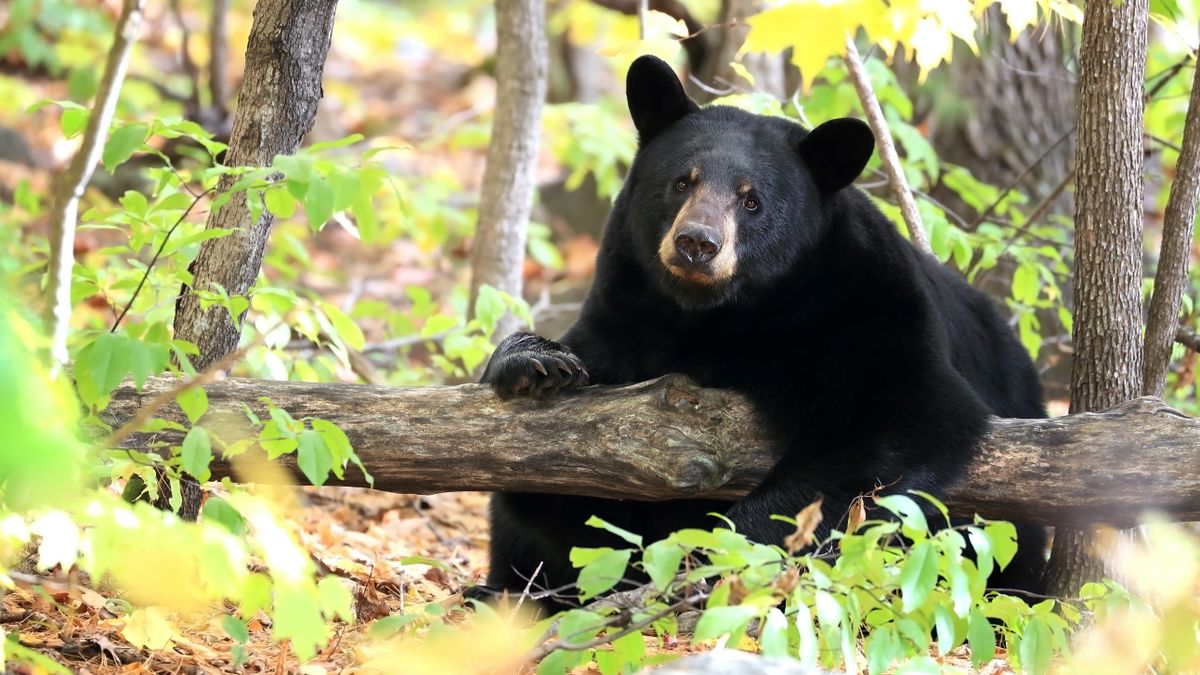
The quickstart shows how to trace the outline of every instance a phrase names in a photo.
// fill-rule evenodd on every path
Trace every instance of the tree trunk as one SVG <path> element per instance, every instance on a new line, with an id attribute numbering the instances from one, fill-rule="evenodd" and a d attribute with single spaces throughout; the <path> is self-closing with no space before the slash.
<path id="1" fill-rule="evenodd" d="M 72 310 L 71 291 L 75 235 L 78 217 L 78 206 L 102 153 L 128 66 L 129 56 L 141 24 L 144 0 L 126 0 L 116 26 L 113 44 L 110 50 L 93 109 L 84 133 L 80 149 L 56 182 L 53 209 L 50 220 L 50 255 L 46 296 L 45 322 L 51 345 L 52 373 L 55 377 L 69 359 L 67 343 Z"/>
<path id="2" fill-rule="evenodd" d="M 363 385 L 229 379 L 205 386 L 211 409 L 200 423 L 228 442 L 249 433 L 243 402 L 265 419 L 264 395 L 296 417 L 326 418 L 343 429 L 380 489 L 412 494 L 464 490 L 531 491 L 645 500 L 709 497 L 735 499 L 755 487 L 776 460 L 773 445 L 746 399 L 732 392 L 699 387 L 679 375 L 623 387 L 588 387 L 552 402 L 523 399 L 502 401 L 486 386 L 398 388 Z M 1108 411 L 1050 419 L 994 419 L 977 457 L 961 480 L 949 489 L 948 504 L 957 513 L 1044 523 L 1131 525 L 1150 509 L 1185 519 L 1200 519 L 1200 420 L 1186 417 L 1156 399 L 1144 397 Z M 131 385 L 116 390 L 104 418 L 116 427 L 134 419 L 146 402 L 179 384 L 173 377 L 151 377 L 140 394 Z M 166 431 L 131 435 L 121 445 L 145 449 L 182 442 L 180 433 Z M 365 487 L 366 481 L 356 468 L 348 467 L 342 484 Z M 235 467 L 219 459 L 213 463 L 214 477 L 229 476 Z M 184 415 L 173 403 L 158 414 L 182 423 Z M 291 454 L 278 459 L 302 482 Z"/>
<path id="3" fill-rule="evenodd" d="M 232 166 L 268 166 L 276 155 L 294 153 L 312 126 L 322 93 L 322 72 L 330 44 L 336 0 L 259 0 L 255 7 L 247 48 L 245 72 L 225 164 Z M 207 290 L 216 282 L 231 295 L 246 295 L 257 277 L 274 216 L 266 209 L 256 222 L 251 220 L 245 194 L 234 197 L 227 205 L 211 213 L 206 227 L 233 229 L 231 236 L 205 241 L 189 269 L 193 277 L 191 288 Z M 175 336 L 195 343 L 201 352 L 192 363 L 199 372 L 237 347 L 240 333 L 227 311 L 217 306 L 202 311 L 198 295 L 185 288 L 177 303 L 174 325 Z M 236 179 L 227 176 L 219 182 L 218 191 L 227 190 Z"/>
<path id="4" fill-rule="evenodd" d="M 321 79 L 331 40 L 336 0 L 257 0 L 247 46 L 245 70 L 225 163 L 230 166 L 268 166 L 276 155 L 294 153 L 313 124 L 323 91 Z M 246 296 L 258 275 L 274 217 L 266 208 L 256 222 L 251 219 L 245 194 L 239 194 L 219 210 L 211 211 L 206 227 L 232 229 L 232 235 L 204 242 L 188 271 L 193 275 L 190 289 L 183 289 L 175 307 L 174 336 L 194 343 L 200 351 L 191 364 L 201 372 L 237 348 L 244 311 L 236 323 L 224 308 L 214 306 L 204 311 L 194 290 L 222 286 L 230 296 Z M 201 498 L 199 487 L 193 480 L 181 482 L 183 502 L 178 515 L 192 521 L 198 515 Z M 216 190 L 227 191 L 237 179 L 228 176 L 221 179 Z M 156 505 L 162 507 L 166 502 L 160 473 L 160 490 Z M 209 64 L 215 77 L 224 77 L 222 67 Z M 214 41 L 222 27 L 214 14 Z M 212 81 L 214 95 L 222 91 L 219 83 Z M 217 3 L 213 12 L 223 11 L 222 3 Z M 133 491 L 139 487 L 131 481 Z"/>
<path id="5" fill-rule="evenodd" d="M 472 247 L 471 297 L 473 308 L 481 285 L 487 284 L 520 299 L 528 222 L 534 194 L 542 110 L 546 93 L 549 55 L 545 24 L 545 3 L 541 0 L 497 0 L 496 107 L 483 180 L 476 233 Z M 498 323 L 493 337 L 498 341 L 517 329 L 518 321 L 510 311 Z"/>
<path id="6" fill-rule="evenodd" d="M 1141 249 L 1143 218 L 1143 102 L 1148 26 L 1148 0 L 1127 0 L 1121 3 L 1095 2 L 1086 3 L 1079 67 L 1076 161 L 1076 230 L 1074 343 L 1071 413 L 1104 409 L 1139 396 L 1142 381 L 1141 296 L 1142 272 Z M 1045 580 L 1051 593 L 1065 595 L 1077 592 L 1082 583 L 1104 577 L 1102 551 L 1095 550 L 1098 542 L 1094 532 L 1067 528 L 1057 529 Z"/>
<path id="7" fill-rule="evenodd" d="M 1142 394 L 1161 397 L 1178 328 L 1178 319 L 1182 296 L 1188 283 L 1188 273 L 1197 200 L 1200 195 L 1200 69 L 1197 69 L 1189 102 L 1182 141 L 1182 150 L 1177 161 L 1174 181 L 1171 188 L 1162 228 L 1162 239 L 1152 298 L 1150 303 L 1145 338 L 1145 359 L 1143 375 Z"/>

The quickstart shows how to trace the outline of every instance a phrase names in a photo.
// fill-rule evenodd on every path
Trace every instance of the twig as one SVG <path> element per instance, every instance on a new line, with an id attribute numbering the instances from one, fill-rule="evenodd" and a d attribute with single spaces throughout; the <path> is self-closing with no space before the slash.
<path id="1" fill-rule="evenodd" d="M 846 40 L 846 54 L 844 58 L 848 67 L 849 73 L 867 117 L 868 122 L 876 138 L 882 163 L 888 176 L 892 193 L 900 208 L 913 244 L 926 253 L 932 253 L 928 237 L 924 229 L 916 204 L 905 177 L 886 121 L 852 37 L 848 36 Z"/>
<path id="2" fill-rule="evenodd" d="M 516 603 L 515 610 L 519 610 L 526 598 L 530 596 L 530 592 L 533 585 L 533 581 L 541 571 L 543 565 L 543 561 L 539 561 L 535 569 L 527 581 L 527 583 Z"/>
<path id="3" fill-rule="evenodd" d="M 532 650 L 526 657 L 526 663 L 535 663 L 557 650 L 580 651 L 611 643 L 620 638 L 638 631 L 667 616 L 686 608 L 697 606 L 708 597 L 708 593 L 700 593 L 683 599 L 639 621 L 632 623 L 625 628 L 615 633 L 600 636 L 584 642 L 573 644 L 563 639 L 545 643 Z"/>
<path id="4" fill-rule="evenodd" d="M 1074 134 L 1077 126 L 1073 125 L 1064 133 L 1036 159 L 1022 170 L 1020 174 L 1016 177 L 1006 186 L 992 203 L 972 222 L 970 229 L 975 229 L 993 212 L 1009 193 L 1027 177 L 1030 173 L 1053 153 L 1057 148 Z"/>
<path id="5" fill-rule="evenodd" d="M 228 63 L 228 38 L 227 17 L 229 9 L 229 0 L 213 0 L 210 27 L 210 45 L 209 84 L 211 104 L 223 121 L 228 119 L 229 113 L 228 102 L 229 98 L 227 69 Z"/>
<path id="6" fill-rule="evenodd" d="M 56 377 L 68 360 L 67 340 L 71 313 L 71 277 L 74 264 L 74 245 L 79 203 L 101 154 L 114 114 L 121 87 L 127 71 L 130 53 L 142 20 L 144 0 L 126 0 L 115 30 L 113 45 L 109 54 L 92 113 L 88 121 L 80 149 L 56 186 L 50 228 L 50 254 L 45 322 L 51 338 L 52 376 Z"/>
<path id="7" fill-rule="evenodd" d="M 201 106 L 200 101 L 200 82 L 199 69 L 190 54 L 190 33 L 180 7 L 180 0 L 170 0 L 170 6 L 172 15 L 181 33 L 180 56 L 180 63 L 190 83 L 190 90 L 187 101 L 189 116 L 193 118 L 197 117 Z"/>
<path id="8" fill-rule="evenodd" d="M 1200 352 L 1200 333 L 1187 327 L 1182 326 L 1177 329 L 1175 336 L 1175 341 L 1193 351 Z"/>
<path id="9" fill-rule="evenodd" d="M 216 380 L 219 373 L 237 363 L 251 350 L 263 344 L 267 336 L 280 326 L 287 322 L 286 316 L 269 329 L 261 332 L 257 338 L 248 344 L 228 354 L 200 373 L 188 379 L 180 381 L 177 385 L 162 393 L 140 408 L 134 417 L 111 434 L 104 440 L 100 447 L 108 448 L 117 447 L 121 442 L 135 433 L 143 426 L 162 408 L 182 394 L 200 386 L 208 384 Z"/>
<path id="10" fill-rule="evenodd" d="M 115 333 L 123 319 L 128 313 L 165 248 L 172 234 L 190 213 L 199 201 L 213 189 L 211 188 L 196 196 L 190 204 L 168 231 L 145 270 L 131 297 L 120 313 L 115 319 L 109 333 Z"/>
<path id="11" fill-rule="evenodd" d="M 996 255 L 996 259 L 1002 258 L 1021 235 L 1027 235 L 1032 228 L 1049 210 L 1073 180 L 1076 173 L 1073 167 L 1060 181 L 1056 187 L 1041 201 L 1027 220 L 1008 237 L 1000 252 Z M 977 284 L 987 279 L 995 267 L 983 272 Z M 981 263 L 981 258 L 967 275 L 968 277 L 976 271 Z"/>
<path id="12" fill-rule="evenodd" d="M 952 210 L 939 200 L 924 191 L 909 187 L 913 194 L 927 201 L 940 209 L 947 215 L 956 222 L 965 230 L 970 229 L 970 225 L 965 218 Z M 890 185 L 890 180 L 887 179 L 887 175 L 884 171 L 877 169 L 869 169 L 873 175 L 881 176 L 885 179 L 882 183 L 870 184 L 856 183 L 858 187 L 865 189 L 872 187 L 877 187 Z"/>

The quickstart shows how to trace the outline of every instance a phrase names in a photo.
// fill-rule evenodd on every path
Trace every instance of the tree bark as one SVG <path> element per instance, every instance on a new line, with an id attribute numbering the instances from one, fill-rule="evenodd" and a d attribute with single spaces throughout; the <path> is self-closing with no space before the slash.
<path id="1" fill-rule="evenodd" d="M 264 395 L 296 417 L 325 418 L 341 427 L 374 478 L 375 488 L 403 493 L 431 493 L 462 490 L 529 491 L 646 500 L 710 497 L 736 499 L 755 486 L 776 461 L 771 442 L 747 400 L 730 391 L 700 388 L 679 375 L 623 387 L 590 387 L 552 402 L 525 399 L 502 401 L 483 385 L 408 388 L 231 379 L 205 386 L 211 410 L 200 423 L 228 442 L 248 433 L 243 401 L 265 419 Z M 1132 525 L 1147 511 L 1159 511 L 1183 519 L 1200 519 L 1200 420 L 1189 418 L 1153 398 L 1130 401 L 1112 410 L 1053 419 L 994 419 L 976 460 L 947 496 L 953 512 L 1040 523 Z M 140 394 L 130 386 L 117 389 L 103 418 L 115 427 L 133 419 L 145 402 L 178 384 L 172 377 L 151 377 Z M 135 433 L 123 442 L 124 447 L 147 448 L 182 442 L 177 432 Z M 214 477 L 233 475 L 231 463 L 219 459 L 213 463 Z M 363 476 L 351 466 L 342 485 L 366 486 Z M 181 422 L 183 413 L 173 403 L 160 415 Z M 291 455 L 278 459 L 303 482 Z"/>
<path id="2" fill-rule="evenodd" d="M 1075 305 L 1071 413 L 1106 409 L 1138 396 L 1142 386 L 1141 291 L 1142 278 L 1141 249 L 1143 218 L 1143 103 L 1148 25 L 1148 1 L 1128 0 L 1122 3 L 1090 2 L 1086 4 L 1079 64 L 1076 161 L 1076 266 L 1074 284 Z M 1058 528 L 1045 578 L 1051 594 L 1066 595 L 1075 593 L 1083 583 L 1104 577 L 1103 559 L 1094 531 Z"/>
<path id="3" fill-rule="evenodd" d="M 533 199 L 543 104 L 546 96 L 549 59 L 545 22 L 545 3 L 541 0 L 497 0 L 496 107 L 483 180 L 476 233 L 472 247 L 471 297 L 473 314 L 479 287 L 486 284 L 517 298 L 521 298 L 528 221 Z M 494 336 L 497 341 L 517 329 L 518 321 L 511 312 L 506 312 L 497 325 Z"/>
<path id="4" fill-rule="evenodd" d="M 1182 149 L 1176 165 L 1175 178 L 1170 191 L 1162 228 L 1162 240 L 1153 293 L 1150 303 L 1144 344 L 1145 354 L 1142 388 L 1143 395 L 1162 396 L 1176 334 L 1181 300 L 1187 284 L 1194 223 L 1200 191 L 1200 69 L 1196 70 L 1182 138 Z"/>
<path id="5" fill-rule="evenodd" d="M 330 45 L 336 0 L 261 0 L 256 4 L 247 47 L 245 72 L 225 164 L 232 166 L 268 166 L 276 155 L 294 153 L 312 126 L 323 91 L 321 81 L 324 64 Z M 246 295 L 258 275 L 267 239 L 275 217 L 266 209 L 256 222 L 250 218 L 245 195 L 238 195 L 222 208 L 211 213 L 206 227 L 233 229 L 231 236 L 205 241 L 189 269 L 193 277 L 191 288 L 207 290 L 216 282 L 231 295 Z M 200 371 L 237 347 L 240 333 L 227 311 L 217 306 L 202 311 L 199 297 L 190 289 L 184 289 L 177 303 L 174 325 L 175 336 L 195 343 L 201 352 L 192 363 Z M 219 181 L 218 191 L 228 190 L 235 179 L 227 176 Z"/>
<path id="6" fill-rule="evenodd" d="M 50 255 L 46 296 L 45 324 L 51 339 L 50 355 L 54 366 L 52 372 L 55 376 L 69 359 L 67 344 L 72 309 L 71 290 L 75 235 L 78 216 L 78 206 L 102 153 L 128 66 L 129 56 L 142 21 L 144 0 L 126 0 L 116 26 L 113 42 L 79 151 L 59 178 L 54 191 L 54 205 L 50 220 Z"/>

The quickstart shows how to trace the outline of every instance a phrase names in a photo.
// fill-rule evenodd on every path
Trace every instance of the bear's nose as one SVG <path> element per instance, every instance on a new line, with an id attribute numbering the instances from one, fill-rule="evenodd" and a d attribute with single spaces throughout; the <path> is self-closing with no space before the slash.
<path id="1" fill-rule="evenodd" d="M 702 263 L 710 261 L 720 251 L 722 243 L 720 235 L 714 230 L 707 228 L 690 228 L 681 232 L 675 239 L 676 250 L 690 263 Z"/>

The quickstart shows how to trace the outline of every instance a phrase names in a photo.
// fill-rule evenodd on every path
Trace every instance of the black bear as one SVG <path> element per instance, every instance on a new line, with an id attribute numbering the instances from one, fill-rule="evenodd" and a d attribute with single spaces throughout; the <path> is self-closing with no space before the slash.
<path id="1" fill-rule="evenodd" d="M 567 590 L 577 577 L 568 560 L 570 547 L 620 544 L 612 535 L 583 524 L 593 514 L 654 541 L 680 528 L 716 525 L 708 512 L 722 512 L 753 541 L 780 544 L 790 528 L 770 515 L 792 515 L 822 495 L 825 529 L 840 522 L 853 498 L 883 485 L 889 493 L 917 489 L 940 495 L 971 460 L 989 413 L 1005 417 L 1045 417 L 1037 371 L 988 298 L 905 240 L 865 194 L 851 187 L 872 154 L 875 139 L 864 122 L 840 118 L 807 130 L 791 121 L 721 106 L 701 108 L 688 98 L 670 66 L 646 55 L 633 63 L 627 78 L 627 102 L 640 139 L 638 151 L 604 232 L 593 284 L 578 320 L 558 343 L 522 332 L 501 342 L 481 378 L 503 396 L 542 396 L 588 383 L 632 383 L 680 372 L 707 386 L 734 389 L 750 398 L 778 442 L 782 457 L 761 485 L 737 503 L 696 500 L 650 503 L 554 495 L 502 493 L 492 497 L 490 575 L 473 596 L 525 588 Z M 1019 528 L 1019 555 L 992 586 L 1032 590 L 1038 588 L 1046 534 L 1038 528 Z"/>

